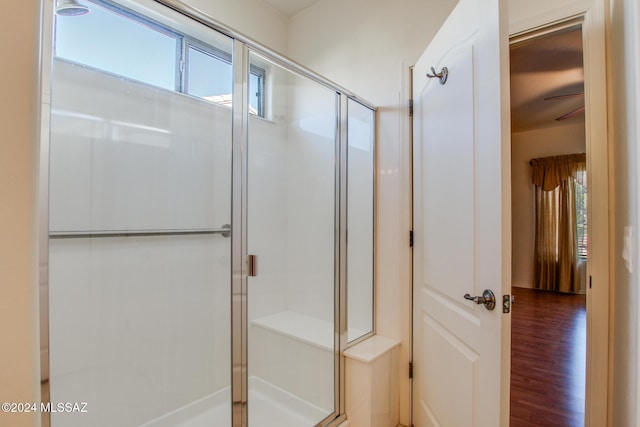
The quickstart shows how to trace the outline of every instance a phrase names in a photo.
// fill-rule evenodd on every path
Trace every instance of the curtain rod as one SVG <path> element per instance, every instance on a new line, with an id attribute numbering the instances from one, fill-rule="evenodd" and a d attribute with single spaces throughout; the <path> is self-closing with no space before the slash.
<path id="1" fill-rule="evenodd" d="M 571 154 L 558 155 L 554 156 L 542 157 L 532 159 L 529 161 L 529 165 L 532 166 L 533 166 L 533 162 L 534 160 L 550 158 L 555 157 L 561 157 L 579 155 L 584 155 L 587 153 L 569 153 Z"/>

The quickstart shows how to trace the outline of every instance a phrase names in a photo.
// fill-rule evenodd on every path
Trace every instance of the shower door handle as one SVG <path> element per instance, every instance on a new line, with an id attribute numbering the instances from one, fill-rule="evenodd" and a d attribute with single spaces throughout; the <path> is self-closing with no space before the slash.
<path id="1" fill-rule="evenodd" d="M 257 255 L 248 255 L 247 258 L 247 274 L 249 277 L 253 277 L 257 276 L 258 264 Z"/>

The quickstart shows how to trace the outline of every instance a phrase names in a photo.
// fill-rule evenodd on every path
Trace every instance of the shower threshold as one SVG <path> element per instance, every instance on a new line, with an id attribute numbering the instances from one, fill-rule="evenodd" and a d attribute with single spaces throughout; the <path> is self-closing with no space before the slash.
<path id="1" fill-rule="evenodd" d="M 249 401 L 248 405 L 249 425 L 264 427 L 310 427 L 315 425 L 333 411 L 320 408 L 308 402 L 257 377 L 249 377 Z M 230 389 L 226 388 L 206 397 L 186 407 L 175 411 L 151 422 L 144 424 L 142 427 L 231 427 L 231 407 L 229 403 Z"/>

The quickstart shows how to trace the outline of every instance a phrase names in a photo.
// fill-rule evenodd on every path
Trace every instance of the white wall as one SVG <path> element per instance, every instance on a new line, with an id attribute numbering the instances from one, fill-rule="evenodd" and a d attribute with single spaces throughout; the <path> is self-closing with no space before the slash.
<path id="1" fill-rule="evenodd" d="M 531 168 L 528 162 L 533 158 L 585 152 L 585 131 L 584 124 L 580 123 L 513 133 L 512 138 L 512 246 L 513 250 L 512 265 L 512 286 L 532 288 L 534 232 L 534 190 L 531 181 Z"/>
<path id="2" fill-rule="evenodd" d="M 401 423 L 408 424 L 409 416 L 408 396 L 410 388 L 406 368 L 410 359 L 410 308 L 411 288 L 410 249 L 408 243 L 408 234 L 410 227 L 410 166 L 408 136 L 408 69 L 417 59 L 455 4 L 455 0 L 446 1 L 436 0 L 425 1 L 405 0 L 390 2 L 383 0 L 321 0 L 290 19 L 288 39 L 289 43 L 288 56 L 354 92 L 379 107 L 377 115 L 377 210 L 376 245 L 377 267 L 376 311 L 377 333 L 402 340 L 397 374 L 401 382 Z"/>
<path id="3" fill-rule="evenodd" d="M 217 21 L 258 42 L 280 53 L 286 53 L 287 47 L 287 17 L 281 12 L 262 0 L 182 0 L 186 4 L 207 14 Z"/>

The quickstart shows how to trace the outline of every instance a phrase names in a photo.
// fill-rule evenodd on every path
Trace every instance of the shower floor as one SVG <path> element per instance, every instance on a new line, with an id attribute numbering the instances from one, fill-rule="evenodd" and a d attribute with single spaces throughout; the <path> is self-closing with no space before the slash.
<path id="1" fill-rule="evenodd" d="M 332 411 L 320 408 L 286 391 L 255 377 L 250 377 L 249 382 L 249 427 L 308 427 L 315 426 L 320 421 L 328 416 Z M 174 411 L 152 421 L 139 425 L 139 427 L 231 427 L 231 390 L 227 388 L 219 391 L 187 406 Z M 47 413 L 43 413 L 42 420 L 43 427 L 66 425 L 75 418 L 58 418 L 66 414 L 53 414 L 55 419 L 50 420 Z M 48 387 L 43 387 L 43 401 L 49 401 Z M 111 425 L 108 420 L 104 419 L 105 424 L 99 423 L 99 425 Z M 234 407 L 234 411 L 240 407 Z M 72 425 L 84 425 L 76 423 Z"/>
<path id="2" fill-rule="evenodd" d="M 249 426 L 268 427 L 279 427 L 283 426 L 294 427 L 312 427 L 327 416 L 331 411 L 321 409 L 293 395 L 258 378 L 252 377 L 249 381 Z M 176 427 L 231 427 L 231 409 L 228 402 L 213 403 L 213 404 L 201 412 L 177 424 L 172 424 Z M 153 423 L 154 426 L 161 426 L 165 423 Z M 229 397 L 229 392 L 224 394 Z"/>

